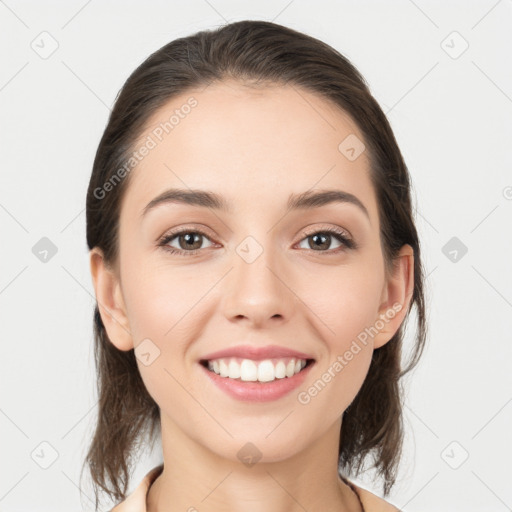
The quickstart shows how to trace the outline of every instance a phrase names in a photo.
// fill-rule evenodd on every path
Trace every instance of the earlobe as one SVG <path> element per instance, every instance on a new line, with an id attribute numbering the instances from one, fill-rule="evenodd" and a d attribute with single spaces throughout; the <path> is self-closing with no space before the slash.
<path id="1" fill-rule="evenodd" d="M 411 246 L 407 244 L 402 247 L 393 263 L 393 270 L 392 274 L 388 279 L 383 291 L 383 301 L 379 309 L 379 314 L 376 325 L 378 332 L 374 339 L 374 348 L 379 348 L 387 343 L 396 333 L 403 321 L 407 313 L 412 297 L 414 289 L 414 252 Z"/>
<path id="2" fill-rule="evenodd" d="M 134 348 L 133 340 L 130 332 L 128 319 L 119 280 L 113 269 L 109 268 L 105 261 L 101 250 L 95 247 L 90 252 L 90 268 L 97 301 L 100 314 L 108 336 L 110 341 L 121 351 L 127 351 Z"/>

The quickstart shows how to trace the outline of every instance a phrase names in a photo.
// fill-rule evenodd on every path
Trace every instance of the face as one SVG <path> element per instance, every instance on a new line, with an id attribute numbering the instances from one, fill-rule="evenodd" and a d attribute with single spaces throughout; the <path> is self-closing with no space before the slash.
<path id="1" fill-rule="evenodd" d="M 223 82 L 174 98 L 153 116 L 139 140 L 156 142 L 133 170 L 120 210 L 119 260 L 112 293 L 111 307 L 115 322 L 102 310 L 110 340 L 121 350 L 135 348 L 140 372 L 149 393 L 160 407 L 163 425 L 223 457 L 235 460 L 240 447 L 250 440 L 267 461 L 283 459 L 305 450 L 329 431 L 339 431 L 341 415 L 354 398 L 366 377 L 373 350 L 390 340 L 402 318 L 399 310 L 410 287 L 402 276 L 410 275 L 410 268 L 393 279 L 386 277 L 380 239 L 376 196 L 371 181 L 367 150 L 356 156 L 338 148 L 343 139 L 363 141 L 363 136 L 350 118 L 325 100 L 297 87 L 274 86 L 256 90 L 234 82 Z M 281 390 L 291 377 L 280 377 L 271 382 L 239 383 L 248 387 L 282 386 L 260 402 L 250 394 L 236 396 L 217 382 L 231 379 L 214 375 L 200 362 L 215 352 L 243 345 L 258 349 L 276 345 L 286 351 L 298 351 L 312 360 L 295 378 L 298 384 Z M 214 203 L 192 204 L 180 199 L 151 202 L 171 189 L 202 191 L 219 196 L 223 209 Z M 288 205 L 306 196 L 325 191 L 341 192 L 341 199 Z M 179 121 L 167 133 L 160 128 L 179 109 Z M 192 108 L 182 108 L 192 96 L 198 103 Z M 281 360 L 279 354 L 272 360 L 275 369 Z M 97 293 L 101 293 L 101 281 L 97 280 Z"/>

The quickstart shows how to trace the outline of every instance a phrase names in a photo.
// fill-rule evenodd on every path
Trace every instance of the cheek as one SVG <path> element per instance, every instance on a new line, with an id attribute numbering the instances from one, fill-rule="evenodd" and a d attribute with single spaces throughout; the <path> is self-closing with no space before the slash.
<path id="1" fill-rule="evenodd" d="M 318 320 L 318 326 L 322 325 L 321 332 L 325 334 L 325 339 L 329 341 L 329 345 L 332 350 L 337 352 L 344 351 L 357 336 L 375 323 L 377 321 L 383 282 L 383 277 L 376 266 L 372 268 L 367 266 L 358 268 L 353 266 L 341 268 L 319 279 L 303 283 L 301 296 L 307 297 L 306 305 L 313 311 Z"/>
<path id="2" fill-rule="evenodd" d="M 355 398 L 365 379 L 371 362 L 373 347 L 370 328 L 377 320 L 383 281 L 383 272 L 379 271 L 378 265 L 364 264 L 359 265 L 353 265 L 337 268 L 335 272 L 330 272 L 315 281 L 303 282 L 301 288 L 301 296 L 308 297 L 306 305 L 314 314 L 309 316 L 319 332 L 319 338 L 323 339 L 326 356 L 319 364 L 317 371 L 317 379 L 298 395 L 298 402 L 311 407 L 319 413 L 327 410 L 330 420 L 337 418 Z"/>
<path id="3" fill-rule="evenodd" d="M 183 386 L 189 379 L 190 366 L 186 358 L 187 344 L 190 336 L 194 336 L 200 307 L 193 307 L 200 299 L 197 295 L 200 290 L 185 286 L 180 282 L 162 278 L 165 273 L 160 269 L 139 266 L 137 272 L 133 272 L 127 278 L 126 290 L 128 314 L 137 357 L 137 363 L 141 377 L 149 394 L 161 408 L 165 409 L 166 405 L 171 403 L 180 410 L 190 409 L 190 398 Z"/>
<path id="4" fill-rule="evenodd" d="M 126 262 L 123 286 L 130 328 L 134 342 L 140 372 L 150 394 L 156 399 L 162 386 L 179 393 L 181 388 L 172 379 L 171 374 L 182 382 L 190 370 L 186 356 L 189 340 L 198 336 L 201 328 L 201 318 L 205 315 L 201 298 L 205 294 L 204 284 L 195 282 L 187 278 L 186 274 L 175 271 L 133 257 Z M 149 353 L 150 364 L 145 364 L 142 352 Z"/>
<path id="5" fill-rule="evenodd" d="M 372 339 L 367 330 L 377 319 L 380 285 L 378 278 L 367 273 L 356 274 L 351 271 L 350 276 L 346 275 L 330 281 L 321 294 L 319 289 L 313 294 L 309 294 L 313 302 L 307 304 L 314 312 L 315 323 L 324 343 L 325 357 L 319 363 L 314 380 L 309 383 L 308 387 L 301 389 L 297 397 L 298 402 L 306 407 L 306 411 L 312 414 L 323 414 L 327 424 L 339 418 L 357 395 L 367 375 L 373 352 Z"/>
<path id="6" fill-rule="evenodd" d="M 182 326 L 188 322 L 188 312 L 193 313 L 193 306 L 199 301 L 201 289 L 186 279 L 177 271 L 172 271 L 157 264 L 152 264 L 143 258 L 132 257 L 126 260 L 125 273 L 123 280 L 127 311 L 135 344 L 144 338 L 153 338 L 158 345 L 163 344 L 177 332 Z"/>

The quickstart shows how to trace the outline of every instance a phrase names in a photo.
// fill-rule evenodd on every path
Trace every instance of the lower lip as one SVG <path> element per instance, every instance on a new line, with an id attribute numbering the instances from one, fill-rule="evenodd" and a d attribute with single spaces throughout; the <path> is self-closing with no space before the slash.
<path id="1" fill-rule="evenodd" d="M 276 400 L 286 395 L 301 385 L 304 381 L 314 363 L 311 363 L 297 374 L 292 377 L 287 377 L 268 382 L 248 381 L 241 381 L 220 376 L 214 372 L 210 371 L 201 364 L 200 365 L 203 370 L 214 384 L 229 395 L 241 401 L 260 402 L 266 402 Z"/>

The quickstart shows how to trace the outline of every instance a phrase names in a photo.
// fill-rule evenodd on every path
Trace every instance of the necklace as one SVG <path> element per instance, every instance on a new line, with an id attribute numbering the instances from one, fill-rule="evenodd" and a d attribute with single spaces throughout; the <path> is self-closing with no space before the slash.
<path id="1" fill-rule="evenodd" d="M 358 492 L 357 491 L 351 482 L 346 479 L 345 477 L 341 476 L 340 477 L 345 484 L 347 484 L 354 493 L 356 496 L 360 504 L 362 512 L 365 512 L 365 509 Z"/>

